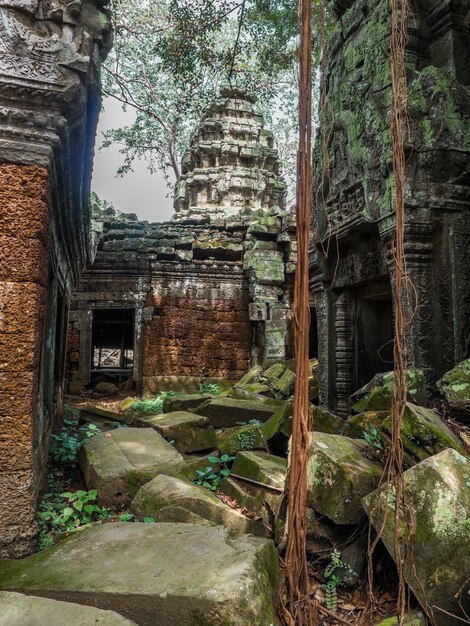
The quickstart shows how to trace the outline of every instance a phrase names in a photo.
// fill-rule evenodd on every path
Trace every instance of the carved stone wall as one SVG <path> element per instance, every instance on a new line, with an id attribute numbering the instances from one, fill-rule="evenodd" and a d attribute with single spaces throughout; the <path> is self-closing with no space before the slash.
<path id="1" fill-rule="evenodd" d="M 391 91 L 389 51 L 390 11 L 387 1 L 349 0 L 345 2 L 333 2 L 334 25 L 329 36 L 327 70 L 323 81 L 326 95 L 323 135 L 328 138 L 329 164 L 318 160 L 314 222 L 317 232 L 317 271 L 322 280 L 315 279 L 316 298 L 322 304 L 318 318 L 319 336 L 324 336 L 319 360 L 329 364 L 321 372 L 322 401 L 346 411 L 349 389 L 362 383 L 359 364 L 361 356 L 378 348 L 361 340 L 359 329 L 365 315 L 383 315 L 384 324 L 390 324 L 390 297 L 382 288 L 393 268 L 391 249 L 394 225 L 393 206 L 393 184 L 389 122 Z M 410 312 L 415 311 L 407 342 L 407 363 L 424 368 L 429 386 L 457 362 L 469 355 L 470 260 L 465 250 L 470 201 L 470 63 L 469 2 L 448 3 L 432 0 L 411 2 L 413 16 L 408 20 L 409 41 L 407 49 L 408 104 L 411 135 L 407 138 L 406 232 L 407 269 L 416 291 L 417 300 L 410 303 Z M 336 306 L 347 292 L 350 301 L 349 314 L 352 333 L 352 352 L 333 329 L 344 326 L 344 305 Z M 344 386 L 344 371 L 349 371 L 348 390 Z M 391 363 L 384 357 L 383 370 L 391 369 Z"/>
<path id="2" fill-rule="evenodd" d="M 35 517 L 38 497 L 43 485 L 50 433 L 63 389 L 65 334 L 67 307 L 71 291 L 88 257 L 89 227 L 88 200 L 94 137 L 99 107 L 99 65 L 109 46 L 109 22 L 102 2 L 53 0 L 0 0 L 0 373 L 3 391 L 0 412 L 0 557 L 19 557 L 33 551 L 37 529 Z"/>

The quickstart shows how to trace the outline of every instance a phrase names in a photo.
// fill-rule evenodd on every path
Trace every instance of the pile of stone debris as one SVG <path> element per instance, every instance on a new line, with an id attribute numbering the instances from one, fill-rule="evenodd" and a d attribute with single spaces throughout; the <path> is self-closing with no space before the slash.
<path id="1" fill-rule="evenodd" d="M 267 625 L 276 623 L 274 606 L 278 566 L 276 547 L 284 542 L 289 439 L 291 432 L 295 363 L 280 363 L 265 369 L 254 367 L 242 379 L 219 394 L 169 394 L 162 400 L 162 413 L 149 415 L 128 398 L 116 412 L 90 403 L 81 408 L 81 421 L 96 423 L 103 432 L 86 442 L 80 452 L 80 466 L 87 488 L 98 490 L 100 504 L 117 510 L 130 509 L 139 520 L 151 515 L 158 523 L 108 523 L 73 534 L 50 549 L 19 562 L 10 562 L 0 578 L 0 588 L 112 609 L 142 625 L 155 624 L 155 611 L 160 615 L 158 624 Z M 408 400 L 402 430 L 405 464 L 405 490 L 414 541 L 408 543 L 404 512 L 399 512 L 404 563 L 411 588 L 421 605 L 432 608 L 437 626 L 459 625 L 469 603 L 467 585 L 470 578 L 470 459 L 465 443 L 438 412 L 427 407 L 423 373 L 418 370 L 407 371 Z M 327 559 L 334 549 L 342 556 L 336 573 L 344 585 L 354 587 L 363 576 L 366 566 L 369 521 L 378 528 L 388 507 L 382 541 L 393 558 L 394 492 L 380 486 L 386 449 L 390 446 L 393 372 L 380 374 L 351 397 L 352 415 L 342 418 L 312 403 L 313 425 L 308 472 L 308 550 Z M 436 384 L 452 418 L 465 417 L 470 403 L 470 361 L 466 361 L 447 374 Z M 314 373 L 318 363 L 312 361 L 311 402 L 317 402 Z M 422 614 L 409 624 L 426 624 Z M 130 623 L 125 621 L 107 621 L 103 615 L 97 623 Z M 21 602 L 29 607 L 30 599 L 22 598 Z M 225 472 L 228 459 L 234 464 Z"/>

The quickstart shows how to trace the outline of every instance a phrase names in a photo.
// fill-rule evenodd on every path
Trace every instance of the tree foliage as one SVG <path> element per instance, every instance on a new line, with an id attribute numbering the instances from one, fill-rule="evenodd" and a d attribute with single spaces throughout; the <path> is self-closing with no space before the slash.
<path id="1" fill-rule="evenodd" d="M 116 142 L 122 145 L 123 163 L 118 172 L 124 174 L 131 169 L 134 158 L 144 158 L 151 171 L 162 170 L 170 186 L 180 176 L 180 161 L 193 129 L 210 102 L 216 97 L 223 82 L 248 90 L 257 97 L 257 106 L 276 136 L 286 175 L 293 180 L 295 168 L 296 124 L 296 0 L 137 0 L 112 0 L 115 37 L 114 48 L 104 66 L 104 94 L 115 98 L 136 112 L 132 123 L 128 127 L 113 129 L 106 134 L 105 146 Z"/>

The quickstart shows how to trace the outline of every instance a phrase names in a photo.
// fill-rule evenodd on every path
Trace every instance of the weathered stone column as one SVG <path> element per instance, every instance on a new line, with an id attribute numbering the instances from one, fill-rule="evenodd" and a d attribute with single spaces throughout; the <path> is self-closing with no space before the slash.
<path id="1" fill-rule="evenodd" d="M 34 441 L 41 437 L 36 422 L 38 403 L 39 371 L 44 321 L 49 253 L 48 249 L 50 220 L 48 196 L 49 182 L 47 170 L 40 166 L 22 166 L 10 164 L 0 164 L 0 214 L 1 218 L 0 269 L 0 384 L 2 390 L 0 399 L 0 556 L 21 556 L 30 551 L 36 533 L 35 504 L 43 473 L 36 471 Z"/>
<path id="2" fill-rule="evenodd" d="M 354 383 L 353 379 L 354 365 L 353 326 L 353 321 L 351 313 L 352 307 L 351 298 L 348 292 L 344 291 L 338 298 L 334 304 L 335 318 L 335 334 L 336 342 L 335 346 L 336 378 L 336 391 L 337 403 L 336 410 L 339 415 L 347 415 L 349 411 L 349 398 L 354 390 Z"/>

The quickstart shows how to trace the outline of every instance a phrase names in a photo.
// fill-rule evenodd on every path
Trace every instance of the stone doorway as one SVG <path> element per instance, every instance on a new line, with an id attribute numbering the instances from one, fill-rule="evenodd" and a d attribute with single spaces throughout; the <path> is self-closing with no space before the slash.
<path id="1" fill-rule="evenodd" d="M 105 378 L 113 382 L 119 383 L 124 379 L 132 378 L 134 371 L 134 309 L 97 309 L 93 311 L 90 374 L 92 383 Z"/>
<path id="2" fill-rule="evenodd" d="M 393 369 L 393 313 L 391 287 L 389 280 L 384 280 L 356 288 L 355 309 L 355 326 L 357 331 L 355 335 L 355 356 L 356 360 L 355 367 L 356 377 L 354 388 L 358 389 L 372 379 L 375 374 Z"/>

